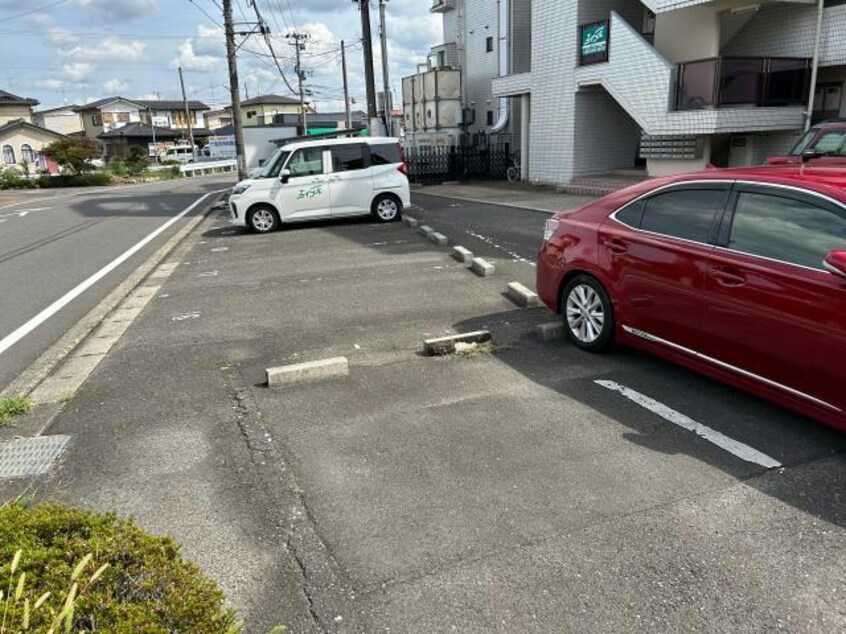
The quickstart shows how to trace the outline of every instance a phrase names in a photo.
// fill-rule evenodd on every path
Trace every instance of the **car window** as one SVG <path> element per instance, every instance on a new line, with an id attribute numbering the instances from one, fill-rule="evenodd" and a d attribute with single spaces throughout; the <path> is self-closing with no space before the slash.
<path id="1" fill-rule="evenodd" d="M 633 228 L 639 228 L 643 210 L 645 206 L 645 199 L 641 199 L 629 204 L 619 211 L 615 217 L 619 221 Z"/>
<path id="2" fill-rule="evenodd" d="M 732 250 L 823 270 L 823 261 L 829 250 L 846 248 L 846 218 L 827 210 L 803 201 L 780 196 L 747 192 L 741 192 L 738 197 L 730 237 L 729 246 Z"/>
<path id="3" fill-rule="evenodd" d="M 371 163 L 374 165 L 383 165 L 398 164 L 403 162 L 399 145 L 396 143 L 387 143 L 385 144 L 375 144 L 370 146 L 371 156 Z"/>
<path id="4" fill-rule="evenodd" d="M 332 157 L 333 171 L 340 172 L 358 170 L 365 168 L 364 149 L 364 145 L 346 145 L 342 146 L 335 146 L 330 148 Z"/>
<path id="5" fill-rule="evenodd" d="M 726 189 L 684 189 L 659 194 L 647 199 L 641 220 L 640 229 L 664 235 L 705 243 L 711 239 L 712 228 L 716 213 L 723 208 L 727 195 Z"/>
<path id="6" fill-rule="evenodd" d="M 294 152 L 287 166 L 292 176 L 306 176 L 323 174 L 323 149 L 318 147 L 312 147 L 310 148 L 303 148 Z"/>
<path id="7" fill-rule="evenodd" d="M 802 154 L 802 153 L 812 141 L 818 133 L 818 129 L 811 129 L 799 140 L 790 153 L 792 155 L 798 156 Z"/>
<path id="8" fill-rule="evenodd" d="M 263 170 L 262 177 L 269 178 L 277 178 L 289 154 L 289 152 L 279 150 L 277 155 L 272 156 Z"/>
<path id="9" fill-rule="evenodd" d="M 846 130 L 829 132 L 822 135 L 813 148 L 819 153 L 838 156 L 846 156 Z"/>

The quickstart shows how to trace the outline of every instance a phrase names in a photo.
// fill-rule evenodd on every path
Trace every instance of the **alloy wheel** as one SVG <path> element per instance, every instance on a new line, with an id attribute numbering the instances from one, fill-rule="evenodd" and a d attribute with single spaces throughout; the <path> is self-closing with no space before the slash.
<path id="1" fill-rule="evenodd" d="M 567 298 L 566 305 L 566 317 L 568 325 L 573 335 L 582 343 L 590 344 L 596 341 L 602 334 L 606 319 L 605 312 L 602 301 L 598 293 L 588 285 L 580 284 L 573 287 Z"/>
<path id="2" fill-rule="evenodd" d="M 396 201 L 391 198 L 385 198 L 377 203 L 377 214 L 382 221 L 391 221 L 396 217 L 399 211 Z"/>
<path id="3" fill-rule="evenodd" d="M 251 221 L 255 229 L 260 232 L 265 232 L 269 231 L 273 228 L 275 221 L 272 212 L 266 209 L 260 209 L 255 211 L 252 215 Z"/>

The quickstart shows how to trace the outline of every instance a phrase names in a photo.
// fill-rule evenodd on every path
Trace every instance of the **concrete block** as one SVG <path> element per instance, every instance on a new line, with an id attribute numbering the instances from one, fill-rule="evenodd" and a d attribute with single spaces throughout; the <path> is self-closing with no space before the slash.
<path id="1" fill-rule="evenodd" d="M 471 260 L 470 268 L 472 272 L 481 277 L 488 277 L 494 275 L 495 271 L 495 265 L 482 258 L 476 257 Z"/>
<path id="2" fill-rule="evenodd" d="M 303 382 L 317 381 L 335 377 L 349 375 L 349 369 L 347 357 L 339 357 L 322 360 L 302 363 L 266 369 L 267 383 L 268 387 L 278 387 Z"/>
<path id="3" fill-rule="evenodd" d="M 534 331 L 536 337 L 542 341 L 551 341 L 563 338 L 565 334 L 564 325 L 562 321 L 557 321 L 555 322 L 550 322 L 537 325 Z"/>
<path id="4" fill-rule="evenodd" d="M 428 238 L 429 235 L 435 231 L 430 227 L 426 225 L 423 225 L 418 228 L 418 232 L 422 235 L 426 236 Z"/>
<path id="5" fill-rule="evenodd" d="M 477 344 L 489 342 L 492 340 L 491 332 L 485 330 L 462 333 L 439 338 L 424 340 L 424 352 L 430 356 L 441 356 L 451 354 L 455 352 L 457 343 Z"/>
<path id="6" fill-rule="evenodd" d="M 540 302 L 539 297 L 535 292 L 518 282 L 512 282 L 507 285 L 506 296 L 519 306 L 525 308 L 538 306 Z"/>
<path id="7" fill-rule="evenodd" d="M 428 239 L 439 246 L 448 246 L 450 240 L 446 236 L 438 232 L 433 232 L 428 235 Z"/>
<path id="8" fill-rule="evenodd" d="M 419 226 L 419 222 L 416 218 L 407 215 L 403 215 L 402 220 L 403 224 L 412 228 L 416 228 Z"/>
<path id="9" fill-rule="evenodd" d="M 457 246 L 452 249 L 451 256 L 456 260 L 465 264 L 469 266 L 471 263 L 474 257 L 472 252 L 466 248 L 462 246 Z"/>

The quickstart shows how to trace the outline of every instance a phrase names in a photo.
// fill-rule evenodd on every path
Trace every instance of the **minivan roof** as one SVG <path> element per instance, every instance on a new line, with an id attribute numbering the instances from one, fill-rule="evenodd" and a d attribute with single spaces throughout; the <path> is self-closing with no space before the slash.
<path id="1" fill-rule="evenodd" d="M 293 142 L 282 146 L 282 150 L 289 151 L 305 147 L 313 147 L 317 146 L 321 147 L 338 145 L 361 144 L 363 143 L 368 145 L 393 143 L 398 145 L 399 139 L 392 137 L 380 137 L 358 136 L 356 137 L 335 138 L 327 139 L 319 139 L 312 141 L 303 141 Z"/>

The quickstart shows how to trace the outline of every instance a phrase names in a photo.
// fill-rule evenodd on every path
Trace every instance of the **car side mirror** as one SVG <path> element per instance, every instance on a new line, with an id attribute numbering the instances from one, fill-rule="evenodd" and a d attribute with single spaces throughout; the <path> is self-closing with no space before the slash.
<path id="1" fill-rule="evenodd" d="M 806 149 L 802 151 L 801 156 L 803 162 L 807 162 L 813 159 L 817 158 L 822 155 L 815 149 Z"/>
<path id="2" fill-rule="evenodd" d="M 833 274 L 842 278 L 846 279 L 846 250 L 831 250 L 826 256 L 823 263 L 826 270 Z"/>
<path id="3" fill-rule="evenodd" d="M 283 169 L 280 173 L 280 179 L 283 184 L 287 183 L 289 180 L 292 174 L 290 170 L 288 169 Z"/>

